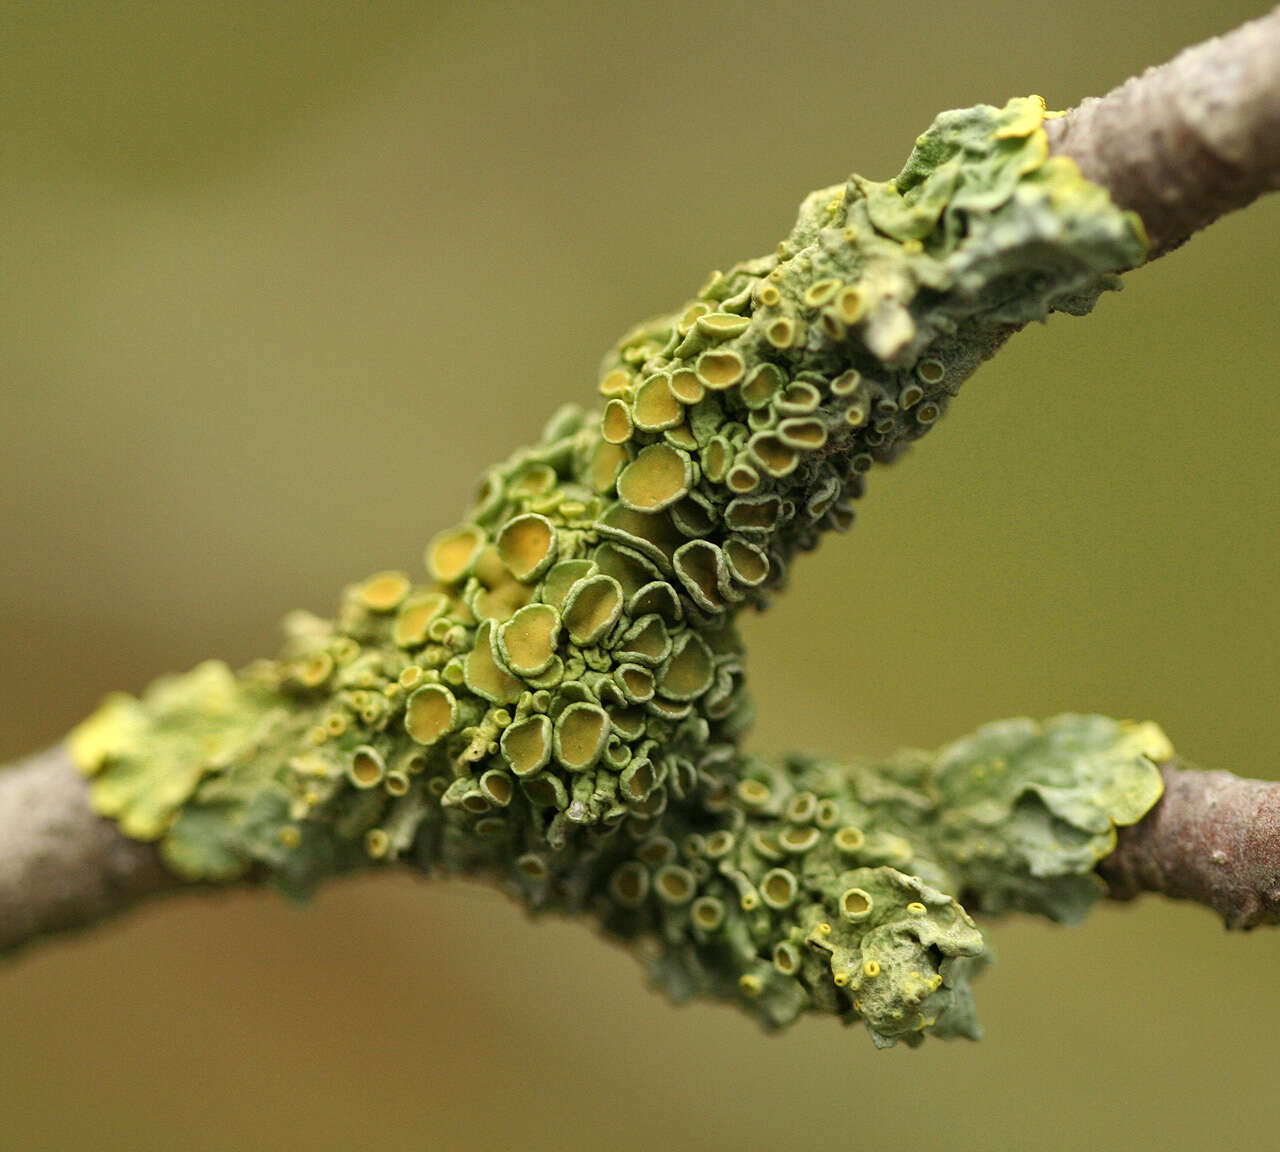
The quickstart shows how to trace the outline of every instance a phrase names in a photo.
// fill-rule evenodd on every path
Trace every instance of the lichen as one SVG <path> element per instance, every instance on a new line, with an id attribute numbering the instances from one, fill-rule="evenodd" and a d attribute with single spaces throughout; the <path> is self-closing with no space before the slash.
<path id="1" fill-rule="evenodd" d="M 977 1033 L 967 981 L 987 961 L 984 939 L 964 906 L 1076 919 L 1100 889 L 1092 868 L 1114 845 L 1114 825 L 1137 821 L 1158 797 L 1166 742 L 1156 730 L 1088 716 L 995 724 L 941 751 L 847 764 L 799 756 L 772 764 L 741 749 L 752 716 L 736 616 L 782 589 L 795 556 L 851 522 L 867 471 L 931 429 L 970 372 L 1019 327 L 1054 310 L 1082 313 L 1146 253 L 1141 224 L 1046 149 L 1043 103 L 1034 97 L 942 115 L 922 137 L 896 181 L 851 180 L 810 195 L 777 252 L 712 275 L 692 303 L 630 331 L 601 364 L 599 409 L 561 408 L 536 441 L 487 472 L 465 520 L 433 537 L 424 555 L 429 584 L 384 571 L 346 590 L 336 620 L 291 616 L 282 655 L 234 674 L 216 662 L 156 683 L 139 700 L 115 695 L 72 738 L 96 807 L 134 837 L 157 841 L 171 868 L 187 879 L 224 880 L 254 871 L 299 897 L 341 870 L 400 861 L 428 871 L 486 873 L 533 908 L 587 913 L 652 956 L 652 976 L 673 996 L 731 999 L 775 1027 L 810 1009 L 863 1020 L 877 1044 Z"/>

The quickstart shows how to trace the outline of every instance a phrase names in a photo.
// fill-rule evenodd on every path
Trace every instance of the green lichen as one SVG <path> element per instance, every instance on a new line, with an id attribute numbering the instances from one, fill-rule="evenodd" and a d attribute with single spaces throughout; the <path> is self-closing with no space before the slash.
<path id="1" fill-rule="evenodd" d="M 810 195 L 778 252 L 713 275 L 692 303 L 629 332 L 601 365 L 601 410 L 561 409 L 536 442 L 489 471 L 465 520 L 427 545 L 427 586 L 388 571 L 346 590 L 336 620 L 292 616 L 283 653 L 235 675 L 216 662 L 154 685 L 138 700 L 116 695 L 72 737 L 96 806 L 132 836 L 156 841 L 173 870 L 190 879 L 224 880 L 255 871 L 296 896 L 344 869 L 399 860 L 430 871 L 488 874 L 533 908 L 588 913 L 648 953 L 655 979 L 672 995 L 729 998 L 776 1027 L 811 1009 L 863 1020 L 877 1044 L 977 1033 L 967 981 L 986 961 L 985 941 L 964 906 L 1076 919 L 1100 890 L 1093 866 L 1114 846 L 1114 826 L 1138 820 L 1160 794 L 1155 762 L 1170 752 L 1159 731 L 1089 716 L 995 724 L 939 752 L 848 764 L 796 756 L 778 765 L 745 755 L 739 744 L 752 719 L 736 616 L 782 588 L 795 555 L 851 523 L 866 471 L 930 429 L 969 373 L 1019 327 L 1054 310 L 1082 313 L 1146 252 L 1140 224 L 1046 148 L 1043 103 L 1034 98 L 944 114 L 921 138 L 898 179 L 881 185 L 861 178 Z"/>

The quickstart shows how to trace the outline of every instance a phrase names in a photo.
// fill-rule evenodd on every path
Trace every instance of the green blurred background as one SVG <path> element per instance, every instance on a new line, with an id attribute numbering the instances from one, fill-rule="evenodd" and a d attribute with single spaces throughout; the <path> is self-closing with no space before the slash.
<path id="1" fill-rule="evenodd" d="M 887 179 L 937 110 L 1037 91 L 1062 108 L 1264 9 L 1259 3 L 916 3 L 732 4 L 97 3 L 4 1 L 0 9 L 0 631 L 0 759 L 55 741 L 105 693 L 217 654 L 237 664 L 277 647 L 277 619 L 294 606 L 327 612 L 342 585 L 380 567 L 417 568 L 423 541 L 458 513 L 483 465 L 523 440 L 557 403 L 590 397 L 598 356 L 630 322 L 688 297 L 709 270 L 773 248 L 804 192 L 858 170 Z M 1020 920 L 995 926 L 1002 961 L 978 983 L 987 1040 L 876 1053 L 862 1032 L 815 1019 L 771 1039 L 726 1007 L 672 1008 L 644 987 L 634 961 L 577 923 L 531 921 L 494 891 L 377 876 L 332 887 L 302 912 L 265 893 L 171 900 L 84 936 L 44 945 L 0 966 L 0 1146 L 6 1149 L 339 1148 L 771 1149 L 806 1146 L 1016 1149 L 1274 1147 L 1280 933 L 1228 938 L 1207 911 L 1152 902 L 1103 910 L 1075 931 Z M 937 744 L 994 717 L 1077 709 L 1159 720 L 1190 758 L 1254 775 L 1280 776 L 1277 572 L 1280 197 L 1273 197 L 1128 280 L 1095 314 L 1024 333 L 972 382 L 937 433 L 873 485 L 853 533 L 797 565 L 791 595 L 749 622 L 760 751 L 804 745 L 838 754 Z"/>

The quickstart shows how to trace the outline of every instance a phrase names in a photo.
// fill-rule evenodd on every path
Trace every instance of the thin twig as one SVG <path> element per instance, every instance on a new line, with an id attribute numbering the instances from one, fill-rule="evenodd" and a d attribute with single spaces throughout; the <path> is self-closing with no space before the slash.
<path id="1" fill-rule="evenodd" d="M 154 847 L 125 837 L 114 822 L 98 817 L 89 807 L 87 786 L 62 744 L 0 771 L 0 953 L 15 949 L 29 940 L 93 923 L 127 908 L 148 896 L 179 887 L 181 883 L 164 867 Z"/>
<path id="2" fill-rule="evenodd" d="M 1132 827 L 1120 829 L 1117 849 L 1098 866 L 1115 899 L 1129 899 L 1143 892 L 1156 892 L 1171 898 L 1194 900 L 1221 914 L 1228 928 L 1246 929 L 1280 922 L 1280 783 L 1242 779 L 1224 771 L 1201 771 L 1170 763 L 1162 766 L 1166 793 L 1149 814 Z"/>
<path id="3" fill-rule="evenodd" d="M 1075 159 L 1085 176 L 1108 189 L 1118 205 L 1138 212 L 1152 242 L 1150 259 L 1163 255 L 1221 216 L 1244 207 L 1264 193 L 1280 188 L 1280 11 L 1279 7 L 1231 32 L 1185 50 L 1169 62 L 1133 78 L 1101 98 L 1088 99 L 1062 117 L 1046 124 L 1051 150 Z"/>

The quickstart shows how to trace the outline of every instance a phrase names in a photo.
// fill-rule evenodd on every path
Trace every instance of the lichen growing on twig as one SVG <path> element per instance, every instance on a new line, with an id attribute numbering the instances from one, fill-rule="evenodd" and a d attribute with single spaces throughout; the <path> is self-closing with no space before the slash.
<path id="1" fill-rule="evenodd" d="M 672 994 L 733 998 L 776 1026 L 811 1008 L 864 1020 L 877 1043 L 976 1032 L 966 977 L 984 961 L 984 941 L 959 899 L 995 911 L 1014 907 L 1072 920 L 1101 889 L 1092 868 L 1114 845 L 1114 825 L 1137 821 L 1160 794 L 1154 761 L 1170 754 L 1159 731 L 1087 716 L 996 724 L 937 754 L 908 753 L 883 764 L 749 758 L 738 745 L 752 718 L 735 615 L 781 589 L 794 555 L 850 524 L 866 471 L 930 429 L 970 372 L 1019 327 L 1054 310 L 1082 313 L 1146 252 L 1140 223 L 1046 149 L 1043 103 L 1033 98 L 942 115 L 922 137 L 896 182 L 860 179 L 812 194 L 778 252 L 713 275 L 692 304 L 632 331 L 603 362 L 600 411 L 562 408 L 534 443 L 488 472 L 466 521 L 434 537 L 425 553 L 430 585 L 385 572 L 347 590 L 336 621 L 291 617 L 284 654 L 234 675 L 216 662 L 155 685 L 139 700 L 117 695 L 74 734 L 74 755 L 93 779 L 93 803 L 132 836 L 159 840 L 166 861 L 185 878 L 221 880 L 258 868 L 287 891 L 302 895 L 325 877 L 372 860 L 494 875 L 533 907 L 593 913 L 611 933 L 658 944 L 653 970 Z"/>

